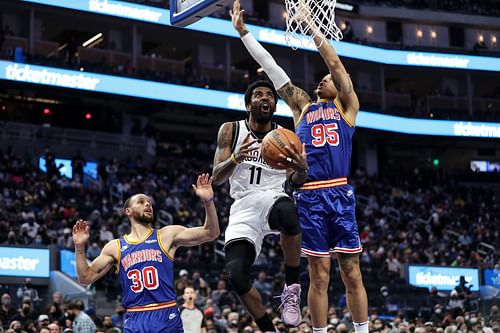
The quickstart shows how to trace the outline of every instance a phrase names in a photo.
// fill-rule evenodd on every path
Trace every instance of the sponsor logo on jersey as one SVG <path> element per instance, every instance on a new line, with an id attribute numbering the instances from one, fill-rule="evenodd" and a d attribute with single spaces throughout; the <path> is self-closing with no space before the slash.
<path id="1" fill-rule="evenodd" d="M 121 247 L 121 251 L 123 251 L 127 250 L 129 246 L 128 245 L 124 245 L 126 246 Z"/>
<path id="2" fill-rule="evenodd" d="M 145 243 L 148 244 L 155 243 L 158 241 L 156 240 L 146 240 Z"/>

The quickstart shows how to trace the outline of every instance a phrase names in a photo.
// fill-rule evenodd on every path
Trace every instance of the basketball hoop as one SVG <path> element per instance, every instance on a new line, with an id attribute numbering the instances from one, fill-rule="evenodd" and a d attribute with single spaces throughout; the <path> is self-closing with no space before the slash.
<path id="1" fill-rule="evenodd" d="M 285 37 L 287 44 L 295 50 L 300 45 L 307 48 L 314 44 L 312 37 L 317 36 L 324 36 L 323 41 L 332 39 L 338 41 L 342 38 L 342 33 L 335 23 L 335 10 L 336 0 L 285 0 L 285 4 L 287 13 L 286 18 L 286 30 Z"/>

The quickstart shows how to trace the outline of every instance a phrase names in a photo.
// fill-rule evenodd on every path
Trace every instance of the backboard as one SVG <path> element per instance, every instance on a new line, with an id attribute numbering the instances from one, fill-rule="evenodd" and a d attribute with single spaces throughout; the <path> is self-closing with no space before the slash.
<path id="1" fill-rule="evenodd" d="M 170 20 L 172 25 L 182 27 L 189 25 L 223 7 L 232 3 L 232 0 L 170 0 Z"/>

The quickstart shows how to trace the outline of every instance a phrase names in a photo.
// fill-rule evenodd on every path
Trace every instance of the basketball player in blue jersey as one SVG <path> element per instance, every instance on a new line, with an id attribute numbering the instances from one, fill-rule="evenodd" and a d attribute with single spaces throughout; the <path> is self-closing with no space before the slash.
<path id="1" fill-rule="evenodd" d="M 225 246 L 226 268 L 231 285 L 248 311 L 253 317 L 256 323 L 263 332 L 277 332 L 264 306 L 260 295 L 256 288 L 252 287 L 251 274 L 251 267 L 260 253 L 264 237 L 271 233 L 281 233 L 281 243 L 284 255 L 285 271 L 285 285 L 281 296 L 283 322 L 296 327 L 301 322 L 299 273 L 301 234 L 296 206 L 283 190 L 283 186 L 286 181 L 286 170 L 271 168 L 263 159 L 260 151 L 261 141 L 267 133 L 279 126 L 271 121 L 276 108 L 278 96 L 270 81 L 256 81 L 248 86 L 244 98 L 247 111 L 247 119 L 224 123 L 219 130 L 214 161 L 213 176 L 216 184 L 221 184 L 229 180 L 231 197 L 235 200 L 231 206 L 228 226 L 225 231 Z M 299 173 L 305 172 L 307 168 L 305 153 L 297 155 L 292 167 Z"/>
<path id="2" fill-rule="evenodd" d="M 184 332 L 179 312 L 176 306 L 176 296 L 173 284 L 173 258 L 177 248 L 184 246 L 195 246 L 205 242 L 214 240 L 220 235 L 217 215 L 213 200 L 212 180 L 206 173 L 197 177 L 197 184 L 193 186 L 194 192 L 204 202 L 206 216 L 204 225 L 200 227 L 187 228 L 179 225 L 172 225 L 157 229 L 153 229 L 154 213 L 151 198 L 144 194 L 136 194 L 127 199 L 124 204 L 124 212 L 131 222 L 131 233 L 109 242 L 104 246 L 99 256 L 88 266 L 85 254 L 85 247 L 89 237 L 89 225 L 84 221 L 79 219 L 73 228 L 73 240 L 75 245 L 76 261 L 76 268 L 79 282 L 85 285 L 91 284 L 107 273 L 114 266 L 122 287 L 122 303 L 127 312 L 124 319 L 124 333 L 133 333 Z"/>
<path id="3" fill-rule="evenodd" d="M 346 288 L 347 303 L 352 316 L 356 333 L 368 333 L 368 304 L 366 292 L 363 284 L 359 262 L 359 254 L 362 250 L 355 215 L 355 198 L 352 187 L 348 185 L 347 178 L 349 171 L 354 127 L 359 105 L 350 77 L 330 42 L 323 37 L 312 20 L 305 0 L 298 0 L 297 4 L 305 10 L 297 10 L 313 33 L 314 42 L 329 71 L 319 84 L 316 91 L 318 99 L 314 102 L 306 92 L 293 84 L 288 76 L 272 57 L 248 31 L 245 26 L 239 0 L 235 0 L 231 14 L 234 28 L 238 31 L 245 46 L 254 59 L 260 64 L 273 83 L 274 87 L 292 110 L 297 134 L 305 146 L 307 160 L 309 168 L 307 173 L 288 172 L 288 184 L 295 189 L 294 195 L 298 207 L 302 233 L 302 252 L 308 257 L 310 280 L 308 303 L 315 333 L 327 332 L 328 289 L 331 260 L 330 253 L 334 252 L 338 260 L 342 279 Z M 292 149 L 288 149 L 288 156 L 282 156 L 285 163 L 294 162 L 298 154 Z"/>

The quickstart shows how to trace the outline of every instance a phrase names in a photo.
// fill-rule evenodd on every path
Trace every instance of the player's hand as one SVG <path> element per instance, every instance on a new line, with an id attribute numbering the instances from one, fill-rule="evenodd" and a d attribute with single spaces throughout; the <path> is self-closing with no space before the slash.
<path id="1" fill-rule="evenodd" d="M 196 195 L 203 201 L 211 201 L 214 197 L 214 193 L 212 188 L 212 184 L 213 178 L 208 175 L 210 174 L 202 174 L 198 176 L 197 181 L 195 186 L 193 183 L 192 187 Z"/>
<path id="2" fill-rule="evenodd" d="M 76 222 L 76 223 L 73 227 L 73 232 L 72 236 L 74 245 L 75 245 L 75 249 L 84 249 L 87 242 L 89 238 L 89 227 L 86 221 L 81 219 Z"/>
<path id="3" fill-rule="evenodd" d="M 294 143 L 290 142 L 291 148 L 286 144 L 284 148 L 287 155 L 279 154 L 280 158 L 282 158 L 283 162 L 278 162 L 279 167 L 284 167 L 291 168 L 301 173 L 306 174 L 309 167 L 306 156 L 305 144 L 303 144 L 299 147 L 296 147 Z"/>
<path id="4" fill-rule="evenodd" d="M 254 151 L 259 149 L 259 147 L 253 145 L 258 141 L 251 137 L 251 133 L 249 132 L 244 139 L 242 144 L 238 147 L 236 147 L 234 154 L 234 156 L 238 163 L 242 161 L 246 158 L 250 158 L 254 157 L 251 153 Z"/>
<path id="5" fill-rule="evenodd" d="M 247 30 L 243 20 L 244 14 L 244 9 L 241 9 L 240 4 L 240 0 L 235 0 L 233 3 L 233 8 L 234 9 L 230 10 L 230 14 L 232 21 L 233 26 L 238 33 L 242 36 L 246 34 L 248 30 Z"/>

